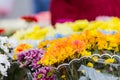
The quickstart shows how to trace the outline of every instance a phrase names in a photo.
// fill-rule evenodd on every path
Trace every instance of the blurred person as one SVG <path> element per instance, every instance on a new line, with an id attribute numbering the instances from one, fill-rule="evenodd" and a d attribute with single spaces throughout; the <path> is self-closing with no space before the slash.
<path id="1" fill-rule="evenodd" d="M 10 14 L 11 10 L 12 12 L 13 0 L 0 0 L 0 17 L 3 17 L 9 14 Z"/>
<path id="2" fill-rule="evenodd" d="M 98 16 L 111 16 L 120 17 L 120 0 L 51 0 L 51 8 L 50 6 L 51 15 L 52 23 L 53 25 L 58 22 L 71 21 L 72 21 L 80 19 L 84 19 L 93 20 Z"/>
<path id="3" fill-rule="evenodd" d="M 34 9 L 34 13 L 40 13 L 38 12 L 48 11 L 49 10 L 49 6 L 50 0 L 33 0 L 34 5 L 33 3 Z"/>

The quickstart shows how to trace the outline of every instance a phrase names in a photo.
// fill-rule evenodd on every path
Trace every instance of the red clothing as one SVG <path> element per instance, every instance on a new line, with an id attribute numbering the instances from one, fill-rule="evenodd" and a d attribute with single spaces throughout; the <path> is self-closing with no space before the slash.
<path id="1" fill-rule="evenodd" d="M 120 0 L 52 0 L 51 3 L 51 9 L 50 7 L 52 19 L 52 24 L 54 24 L 58 21 L 62 19 L 67 19 L 71 20 L 84 19 L 93 20 L 98 16 L 115 16 L 120 17 Z"/>

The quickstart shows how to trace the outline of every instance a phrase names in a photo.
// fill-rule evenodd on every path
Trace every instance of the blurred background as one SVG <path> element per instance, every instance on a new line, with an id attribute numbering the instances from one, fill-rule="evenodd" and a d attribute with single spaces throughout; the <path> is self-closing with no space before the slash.
<path id="1" fill-rule="evenodd" d="M 31 26 L 36 25 L 36 24 L 42 26 L 40 27 L 45 26 L 46 26 L 50 25 L 51 21 L 51 16 L 49 10 L 50 0 L 0 0 L 0 34 L 6 34 L 4 35 L 14 33 L 15 31 L 20 29 L 27 28 Z M 26 17 L 27 15 L 28 19 L 30 16 L 30 19 L 32 15 L 34 19 L 35 18 L 37 19 L 37 23 L 31 23 L 31 24 L 27 22 L 25 21 L 27 20 L 22 19 L 22 17 Z"/>
<path id="2" fill-rule="evenodd" d="M 5 16 L 9 18 L 14 18 L 19 17 L 23 15 L 27 15 L 32 14 L 32 8 L 33 8 L 32 4 L 32 0 L 14 0 L 11 12 L 9 12 L 11 13 L 7 15 L 9 16 Z"/>
<path id="3" fill-rule="evenodd" d="M 30 20 L 35 20 L 37 25 L 38 23 L 40 26 L 41 27 L 47 27 L 52 25 L 54 28 L 56 23 L 73 22 L 77 20 L 82 20 L 86 19 L 90 21 L 92 21 L 99 17 L 99 19 L 102 19 L 107 20 L 111 17 L 120 17 L 120 0 L 97 0 L 99 1 L 93 0 L 57 0 L 0 0 L 0 31 L 9 32 L 7 31 L 13 32 L 16 30 L 18 30 L 21 28 L 25 28 L 29 26 L 34 26 L 30 24 L 29 25 Z M 33 25 L 35 23 L 34 21 Z M 9 27 L 10 29 L 7 28 Z M 11 28 L 11 31 L 10 30 Z"/>
<path id="4" fill-rule="evenodd" d="M 50 0 L 0 0 L 0 19 L 7 18 L 17 18 L 21 16 L 34 14 L 37 13 L 44 11 L 48 11 L 49 10 L 49 6 Z"/>

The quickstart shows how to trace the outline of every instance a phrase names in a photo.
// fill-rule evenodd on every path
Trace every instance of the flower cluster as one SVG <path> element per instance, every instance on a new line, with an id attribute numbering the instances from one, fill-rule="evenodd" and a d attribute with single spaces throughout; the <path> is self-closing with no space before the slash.
<path id="1" fill-rule="evenodd" d="M 10 40 L 8 37 L 0 37 L 0 54 L 6 54 L 9 58 L 13 58 L 13 51 L 16 46 L 17 46 L 18 42 L 14 39 L 11 38 Z"/>
<path id="2" fill-rule="evenodd" d="M 119 29 L 120 25 L 120 18 L 114 17 L 110 17 L 112 18 L 108 18 L 110 19 L 106 21 L 102 20 L 97 20 L 89 22 L 88 20 L 77 20 L 74 22 L 67 22 L 59 25 L 68 27 L 72 28 L 73 31 L 77 32 L 81 32 L 85 30 L 105 30 L 110 31 L 108 30 L 112 31 L 110 30 L 120 31 L 120 27 Z"/>
<path id="3" fill-rule="evenodd" d="M 51 67 L 43 67 L 39 69 L 38 70 L 38 71 L 34 73 L 33 72 L 34 78 L 34 80 L 55 80 L 55 75 L 52 74 L 54 73 Z"/>
<path id="4" fill-rule="evenodd" d="M 113 34 L 105 34 L 100 31 L 95 30 L 91 31 L 87 30 L 88 31 L 85 31 L 79 34 L 74 34 L 67 37 L 59 38 L 60 39 L 47 40 L 43 42 L 39 42 L 41 43 L 39 44 L 38 48 L 42 48 L 46 50 L 46 53 L 44 54 L 42 58 L 42 59 L 38 62 L 43 64 L 45 65 L 49 65 L 58 64 L 58 65 L 63 62 L 68 61 L 68 63 L 71 59 L 76 58 L 80 58 L 82 56 L 90 56 L 92 54 L 97 53 L 102 54 L 106 52 L 107 52 L 111 54 L 115 53 L 118 54 L 120 50 L 119 48 L 120 44 L 120 40 L 119 42 L 120 37 L 120 33 L 117 32 Z"/>
<path id="5" fill-rule="evenodd" d="M 118 51 L 119 53 L 119 48 L 120 42 L 119 41 L 120 37 L 119 39 L 120 35 L 120 33 L 117 33 L 117 32 L 113 34 L 105 34 L 99 31 L 88 31 L 81 33 L 78 37 L 83 40 L 87 43 L 87 49 L 88 49 L 93 52 L 93 51 L 97 50 L 101 51 L 102 54 L 102 51 L 113 51 L 117 53 Z"/>
<path id="6" fill-rule="evenodd" d="M 14 49 L 17 45 L 19 43 L 14 39 L 10 38 L 1 36 L 0 39 L 0 77 L 3 76 L 7 76 L 7 72 L 10 67 L 13 57 Z"/>
<path id="7" fill-rule="evenodd" d="M 40 28 L 40 26 L 33 26 L 35 27 L 31 27 L 26 30 L 22 29 L 18 31 L 12 36 L 11 37 L 16 39 L 19 40 L 37 40 L 45 38 L 46 35 L 48 31 L 48 28 Z"/>
<path id="8" fill-rule="evenodd" d="M 0 54 L 0 74 L 3 76 L 7 76 L 7 71 L 9 67 L 10 69 L 10 62 L 8 61 L 8 57 L 6 55 L 2 54 Z"/>
<path id="9" fill-rule="evenodd" d="M 33 40 L 37 40 L 41 39 L 42 40 L 47 37 L 52 36 L 54 36 L 56 34 L 69 35 L 75 33 L 81 32 L 87 30 L 99 30 L 114 31 L 119 32 L 120 30 L 120 19 L 116 17 L 114 17 L 110 18 L 110 19 L 106 21 L 102 20 L 98 20 L 92 21 L 91 22 L 87 20 L 77 20 L 74 22 L 58 23 L 54 26 L 56 27 L 54 29 L 53 26 L 50 26 L 42 28 L 40 26 L 36 26 L 30 27 L 26 30 L 22 29 L 23 30 L 18 30 L 12 37 L 17 39 L 20 40 L 24 40 L 28 39 L 27 40 L 31 39 Z M 29 21 L 29 16 L 28 19 Z"/>
<path id="10" fill-rule="evenodd" d="M 67 37 L 63 38 L 55 39 L 51 41 L 47 41 L 48 43 L 47 45 L 45 40 L 46 48 L 46 52 L 42 58 L 39 63 L 41 63 L 45 65 L 52 65 L 56 63 L 59 64 L 63 62 L 67 59 L 68 59 L 68 61 L 71 59 L 75 58 L 76 56 L 78 57 L 82 55 L 81 53 L 84 52 L 85 47 L 85 43 L 84 42 L 79 40 L 75 38 L 72 38 L 72 39 L 69 37 L 65 38 Z M 43 45 L 44 45 L 44 43 L 40 44 L 38 47 L 42 48 L 40 47 Z"/>
<path id="11" fill-rule="evenodd" d="M 18 55 L 18 62 L 21 63 L 21 67 L 25 67 L 29 69 L 30 69 L 31 72 L 34 78 L 34 80 L 54 80 L 54 76 L 55 77 L 52 70 L 54 70 L 50 67 L 45 66 L 47 67 L 42 67 L 42 64 L 38 64 L 38 62 L 42 57 L 45 51 L 41 49 L 31 49 L 29 50 L 20 52 Z"/>
<path id="12" fill-rule="evenodd" d="M 17 46 L 16 47 L 15 49 L 14 47 L 14 57 L 13 55 L 14 60 L 17 60 L 17 55 L 21 52 L 32 48 L 32 45 L 26 43 L 22 43 Z"/>
<path id="13" fill-rule="evenodd" d="M 34 70 L 36 69 L 41 66 L 38 64 L 37 63 L 41 58 L 44 52 L 43 50 L 39 49 L 29 49 L 31 50 L 23 51 L 22 52 L 18 54 L 18 61 L 23 64 L 20 66 L 28 67 L 29 64 L 29 67 L 33 68 L 31 69 Z"/>

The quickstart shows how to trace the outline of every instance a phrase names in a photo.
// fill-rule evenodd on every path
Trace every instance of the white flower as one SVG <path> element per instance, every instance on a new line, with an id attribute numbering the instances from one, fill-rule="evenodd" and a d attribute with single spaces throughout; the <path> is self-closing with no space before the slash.
<path id="1" fill-rule="evenodd" d="M 0 47 L 4 52 L 8 53 L 9 51 L 7 47 L 8 39 L 7 37 L 0 37 Z"/>
<path id="2" fill-rule="evenodd" d="M 0 71 L 1 75 L 6 76 L 7 76 L 7 69 L 10 68 L 10 64 L 8 60 L 8 57 L 6 55 L 2 54 L 0 54 Z"/>
<path id="3" fill-rule="evenodd" d="M 13 56 L 13 50 L 17 45 L 17 40 L 11 38 L 10 40 L 8 37 L 0 37 L 0 48 L 4 51 L 5 55 L 6 53 L 8 57 L 9 56 L 11 59 Z M 3 54 L 3 53 L 2 52 L 2 54 Z"/>

